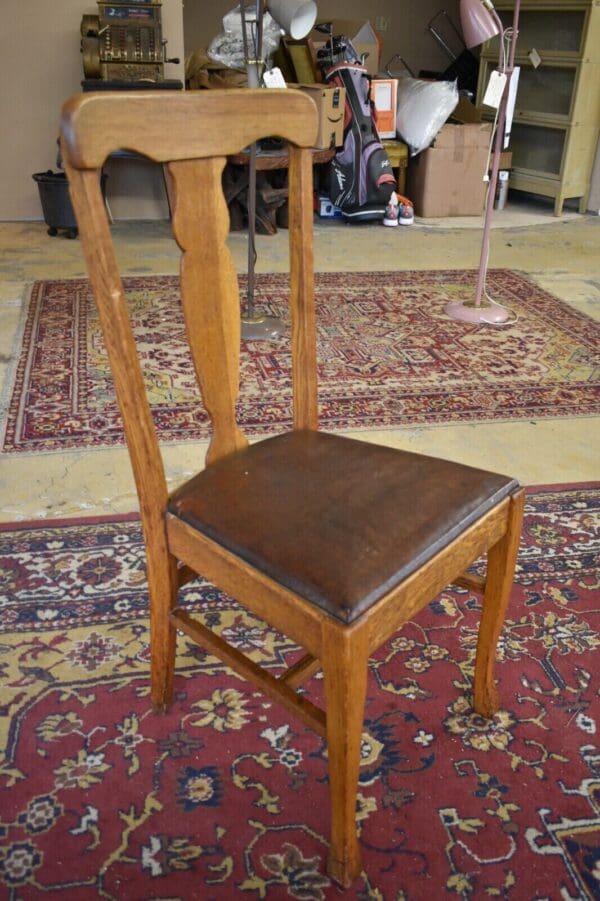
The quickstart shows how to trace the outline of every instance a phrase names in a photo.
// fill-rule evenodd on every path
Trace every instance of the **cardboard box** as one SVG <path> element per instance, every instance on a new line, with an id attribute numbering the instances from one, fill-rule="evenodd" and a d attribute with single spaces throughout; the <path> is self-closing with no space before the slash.
<path id="1" fill-rule="evenodd" d="M 379 72 L 380 54 L 380 42 L 374 29 L 368 20 L 350 19 L 329 19 L 320 18 L 318 22 L 333 22 L 333 36 L 343 35 L 349 38 L 358 54 L 367 53 L 368 57 L 365 62 L 365 66 L 369 75 L 375 75 Z M 313 30 L 306 39 L 316 66 L 317 50 L 327 45 L 326 37 L 321 32 Z"/>
<path id="2" fill-rule="evenodd" d="M 491 124 L 477 122 L 466 124 L 444 124 L 431 146 L 410 160 L 408 171 L 408 195 L 414 204 L 416 215 L 427 218 L 449 216 L 482 215 L 487 184 L 482 180 L 486 170 L 491 132 Z"/>
<path id="3" fill-rule="evenodd" d="M 397 102 L 398 80 L 394 78 L 374 78 L 371 83 L 371 94 L 377 114 L 377 130 L 381 139 L 394 139 L 396 135 L 396 124 Z"/>
<path id="4" fill-rule="evenodd" d="M 510 170 L 512 167 L 512 151 L 505 150 L 501 152 L 500 156 L 499 171 L 506 170 Z"/>
<path id="5" fill-rule="evenodd" d="M 467 97 L 460 96 L 457 105 L 447 121 L 452 122 L 456 122 L 462 124 L 482 122 L 482 116 L 480 111 Z"/>
<path id="6" fill-rule="evenodd" d="M 473 103 L 466 98 L 461 96 L 455 109 L 448 119 L 449 122 L 468 123 L 475 123 L 484 121 L 480 109 L 476 107 Z M 506 170 L 512 168 L 512 151 L 508 150 L 503 150 L 500 155 L 500 159 L 499 170 Z M 493 155 L 493 147 L 491 147 L 490 167 Z"/>
<path id="7" fill-rule="evenodd" d="M 330 87 L 319 84 L 288 84 L 289 88 L 299 89 L 309 94 L 316 103 L 319 114 L 319 128 L 315 146 L 317 148 L 325 149 L 342 145 L 343 141 L 346 92 L 345 88 L 334 86 Z"/>

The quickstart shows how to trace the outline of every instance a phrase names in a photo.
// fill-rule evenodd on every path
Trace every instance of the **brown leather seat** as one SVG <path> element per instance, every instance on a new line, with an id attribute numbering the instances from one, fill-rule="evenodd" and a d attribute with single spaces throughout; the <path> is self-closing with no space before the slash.
<path id="1" fill-rule="evenodd" d="M 321 432 L 299 430 L 259 442 L 218 461 L 183 485 L 170 499 L 169 511 L 287 588 L 346 623 L 350 623 L 468 527 L 517 488 L 516 480 L 451 462 Z"/>
<path id="2" fill-rule="evenodd" d="M 185 632 L 327 739 L 331 809 L 330 876 L 348 886 L 362 869 L 354 819 L 369 655 L 453 581 L 484 594 L 473 686 L 474 710 L 490 716 L 498 705 L 493 669 L 496 645 L 510 593 L 522 516 L 523 494 L 514 480 L 445 461 L 318 432 L 318 416 L 312 234 L 312 146 L 317 132 L 317 112 L 311 99 L 298 91 L 229 90 L 165 96 L 165 92 L 88 93 L 68 102 L 63 111 L 62 148 L 80 234 L 99 311 L 137 487 L 145 541 L 150 610 L 152 699 L 156 710 L 165 710 L 172 699 L 177 631 Z M 171 204 L 173 233 L 182 251 L 181 294 L 187 334 L 202 398 L 214 429 L 204 469 L 170 497 L 100 188 L 100 172 L 106 156 L 122 147 L 164 164 Z M 229 221 L 221 183 L 226 158 L 263 137 L 275 135 L 289 142 L 290 306 L 294 431 L 250 445 L 235 421 L 240 349 L 240 302 L 236 274 L 227 246 Z M 305 655 L 277 679 L 178 605 L 178 589 L 199 573 L 305 649 Z M 322 668 L 326 710 L 296 689 Z M 487 554 L 486 579 L 465 572 L 480 555 Z"/>

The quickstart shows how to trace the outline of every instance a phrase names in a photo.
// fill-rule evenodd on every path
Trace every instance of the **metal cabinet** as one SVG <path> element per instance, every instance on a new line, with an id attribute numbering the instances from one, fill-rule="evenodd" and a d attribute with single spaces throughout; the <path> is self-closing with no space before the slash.
<path id="1" fill-rule="evenodd" d="M 521 69 L 510 145 L 513 155 L 513 166 L 510 178 L 510 187 L 555 199 L 554 214 L 560 216 L 565 199 L 579 198 L 579 210 L 585 212 L 600 127 L 600 0 L 522 0 L 515 62 Z M 491 71 L 498 66 L 498 38 L 486 43 L 482 49 L 477 96 L 480 105 Z M 497 0 L 495 6 L 505 26 L 511 27 L 514 4 L 511 0 Z M 491 112 L 484 107 L 483 112 L 486 117 Z M 539 65 L 534 65 L 537 53 Z"/>

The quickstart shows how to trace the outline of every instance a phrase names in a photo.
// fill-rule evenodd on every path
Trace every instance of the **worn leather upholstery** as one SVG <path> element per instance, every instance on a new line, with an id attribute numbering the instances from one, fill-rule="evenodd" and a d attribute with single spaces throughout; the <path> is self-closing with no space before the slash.
<path id="1" fill-rule="evenodd" d="M 454 463 L 321 432 L 295 431 L 259 442 L 209 466 L 173 494 L 168 510 L 266 574 L 344 622 L 351 622 L 518 486 L 513 479 Z"/>

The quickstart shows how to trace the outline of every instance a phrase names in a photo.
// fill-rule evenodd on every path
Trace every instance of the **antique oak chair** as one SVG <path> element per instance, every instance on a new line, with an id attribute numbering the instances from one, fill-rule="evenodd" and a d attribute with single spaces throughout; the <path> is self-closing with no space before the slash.
<path id="1" fill-rule="evenodd" d="M 138 492 L 146 549 L 150 603 L 152 700 L 157 711 L 166 709 L 172 697 L 176 634 L 179 629 L 227 663 L 323 736 L 328 743 L 331 816 L 329 875 L 347 887 L 362 870 L 354 819 L 369 655 L 451 582 L 483 593 L 483 610 L 477 648 L 473 694 L 475 711 L 490 717 L 498 706 L 493 670 L 496 645 L 511 588 L 522 517 L 523 493 L 513 479 L 441 460 L 318 431 L 312 228 L 312 146 L 318 127 L 313 100 L 294 90 L 231 90 L 165 96 L 164 92 L 82 94 L 65 103 L 62 122 L 62 148 L 80 234 L 106 342 Z M 100 188 L 100 170 L 107 156 L 117 148 L 134 151 L 164 165 L 171 200 L 173 233 L 181 250 L 181 295 L 187 335 L 204 405 L 213 424 L 205 468 L 169 496 Z M 226 243 L 229 221 L 220 181 L 227 156 L 270 134 L 289 142 L 291 348 L 293 363 L 293 430 L 250 445 L 235 420 L 240 350 L 240 310 L 236 272 Z M 178 589 L 198 573 L 238 599 L 245 606 L 303 647 L 306 656 L 276 679 L 178 606 Z M 320 669 L 324 675 L 325 711 L 295 690 Z M 486 553 L 487 579 L 465 573 L 474 560 Z"/>

